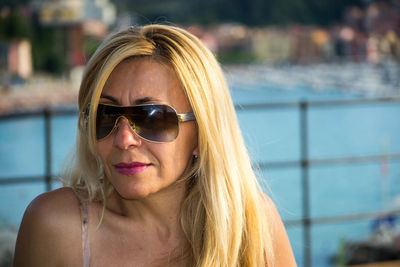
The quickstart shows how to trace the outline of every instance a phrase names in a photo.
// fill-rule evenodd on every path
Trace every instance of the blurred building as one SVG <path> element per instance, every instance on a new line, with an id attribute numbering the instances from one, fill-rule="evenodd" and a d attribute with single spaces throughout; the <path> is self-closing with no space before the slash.
<path id="1" fill-rule="evenodd" d="M 299 63 L 310 63 L 318 59 L 313 48 L 313 41 L 311 35 L 311 30 L 309 27 L 301 25 L 295 25 L 289 28 L 289 34 L 293 37 L 291 49 L 291 54 L 292 62 Z"/>
<path id="2" fill-rule="evenodd" d="M 29 41 L 25 40 L 14 40 L 9 44 L 8 53 L 8 72 L 13 75 L 26 79 L 32 74 L 32 66 L 31 49 L 31 45 Z"/>
<path id="3" fill-rule="evenodd" d="M 112 24 L 115 20 L 116 16 L 116 9 L 114 5 L 107 0 L 33 0 L 32 3 L 34 9 L 38 11 L 41 23 L 49 25 L 61 25 L 82 24 L 89 21 L 98 21 L 108 25 Z"/>
<path id="4" fill-rule="evenodd" d="M 7 6 L 3 6 L 0 10 L 0 24 L 1 28 L 0 45 L 0 74 L 1 80 L 0 89 L 7 88 L 10 83 L 17 82 L 22 82 L 26 79 L 29 78 L 32 73 L 32 62 L 31 43 L 28 37 L 29 31 L 26 26 L 28 24 L 30 13 L 30 9 L 26 7 L 20 7 L 14 10 Z"/>
<path id="5" fill-rule="evenodd" d="M 249 28 L 244 25 L 237 23 L 227 23 L 213 26 L 209 31 L 211 35 L 215 37 L 216 47 L 217 52 L 220 57 L 229 58 L 234 61 L 236 56 L 242 54 L 242 56 L 246 54 L 248 55 L 252 53 L 251 41 L 251 37 Z"/>
<path id="6" fill-rule="evenodd" d="M 252 31 L 252 47 L 255 57 L 260 61 L 275 64 L 290 61 L 291 59 L 291 50 L 292 36 L 287 34 L 284 29 L 274 28 L 257 28 Z"/>
<path id="7" fill-rule="evenodd" d="M 106 0 L 33 0 L 32 3 L 33 8 L 38 15 L 39 21 L 43 26 L 47 27 L 58 28 L 64 31 L 66 36 L 64 45 L 66 48 L 68 69 L 70 73 L 74 73 L 73 69 L 82 66 L 86 63 L 87 59 L 85 48 L 85 38 L 89 36 L 101 39 L 107 34 L 109 26 L 114 23 L 116 16 L 116 8 L 110 1 Z"/>
<path id="8" fill-rule="evenodd" d="M 393 4 L 389 2 L 385 1 L 379 1 L 369 4 L 365 13 L 365 27 L 368 32 L 373 32 L 379 34 L 384 34 L 392 30 L 396 31 L 397 34 L 400 34 L 400 12 L 399 7 L 397 7 Z"/>
<path id="9" fill-rule="evenodd" d="M 218 42 L 216 37 L 215 34 L 214 34 L 209 31 L 204 30 L 202 27 L 194 25 L 186 29 L 188 30 L 188 31 L 200 39 L 213 53 L 217 53 L 218 51 Z"/>

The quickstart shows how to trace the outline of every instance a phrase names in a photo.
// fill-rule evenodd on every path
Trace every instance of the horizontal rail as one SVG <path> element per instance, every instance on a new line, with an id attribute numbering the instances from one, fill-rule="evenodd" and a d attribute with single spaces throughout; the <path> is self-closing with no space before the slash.
<path id="1" fill-rule="evenodd" d="M 333 165 L 350 164 L 361 163 L 374 162 L 378 162 L 383 160 L 388 161 L 395 161 L 400 160 L 400 153 L 388 153 L 390 154 L 370 155 L 364 155 L 348 157 L 329 158 L 321 159 L 299 160 L 288 161 L 262 162 L 255 164 L 255 168 L 265 169 L 272 168 L 277 169 L 275 168 L 296 167 L 307 166 L 311 167 L 316 166 Z"/>
<path id="2" fill-rule="evenodd" d="M 323 107 L 344 106 L 365 105 L 369 104 L 394 103 L 400 103 L 400 96 L 396 96 L 394 97 L 384 97 L 376 98 L 356 99 L 334 100 L 325 100 L 311 101 L 305 100 L 298 102 L 280 102 L 254 103 L 236 104 L 235 107 L 237 111 L 242 111 L 264 109 L 271 109 L 294 108 L 299 108 L 307 102 L 308 107 Z"/>
<path id="3" fill-rule="evenodd" d="M 285 226 L 292 227 L 299 225 L 302 225 L 306 220 L 308 224 L 314 224 L 312 225 L 320 224 L 324 224 L 341 223 L 354 221 L 369 220 L 384 216 L 388 214 L 400 215 L 400 209 L 395 209 L 393 210 L 389 210 L 374 212 L 369 212 L 353 214 L 341 215 L 330 216 L 316 217 L 296 219 L 289 219 L 283 220 L 285 225 Z M 30 183 L 45 182 L 45 176 L 29 176 L 31 177 L 26 177 L 6 178 L 0 178 L 0 185 L 17 184 Z M 57 181 L 58 176 L 52 176 L 52 181 Z"/>
<path id="4" fill-rule="evenodd" d="M 395 161 L 400 160 L 400 153 L 395 153 L 393 154 L 371 155 L 364 156 L 344 157 L 339 158 L 319 159 L 291 161 L 263 162 L 255 164 L 255 168 L 264 169 L 280 169 L 282 168 L 308 166 L 310 167 L 315 166 L 319 166 L 341 164 L 349 164 L 371 162 L 378 162 L 383 160 L 388 161 Z M 41 182 L 45 181 L 45 176 L 43 175 L 41 176 L 22 177 L 8 178 L 0 178 L 0 185 L 9 184 L 17 184 L 27 182 Z M 60 176 L 52 175 L 52 180 Z"/>
<path id="5" fill-rule="evenodd" d="M 72 107 L 74 106 L 68 107 L 53 108 L 49 107 L 31 110 L 18 110 L 8 113 L 6 113 L 0 114 L 0 121 L 5 120 L 22 119 L 36 117 L 40 117 L 47 113 L 52 116 L 68 116 L 77 115 L 78 111 L 77 107 Z"/>
<path id="6" fill-rule="evenodd" d="M 300 108 L 303 103 L 307 102 L 308 107 L 318 107 L 341 106 L 346 106 L 370 104 L 391 103 L 400 103 L 400 97 L 397 96 L 393 97 L 383 97 L 377 98 L 357 99 L 335 100 L 324 100 L 312 101 L 306 100 L 298 102 L 269 102 L 255 103 L 235 104 L 236 111 L 242 111 L 264 109 L 271 109 L 294 108 Z M 15 110 L 11 112 L 0 114 L 0 120 L 4 120 L 22 118 L 42 116 L 46 112 L 48 112 L 52 115 L 57 116 L 65 116 L 74 115 L 78 114 L 78 110 L 76 106 L 65 106 L 56 108 L 52 107 L 46 107 L 37 109 L 29 110 Z"/>
<path id="7" fill-rule="evenodd" d="M 388 215 L 389 214 L 396 215 L 400 215 L 400 209 L 391 209 L 393 210 L 376 211 L 372 212 L 358 213 L 354 214 L 338 215 L 332 216 L 314 217 L 310 218 L 292 219 L 284 220 L 285 226 L 293 226 L 302 225 L 306 220 L 308 224 L 316 225 L 319 224 L 323 224 L 342 223 L 347 222 L 367 220 L 371 220 Z"/>
<path id="8" fill-rule="evenodd" d="M 46 182 L 46 176 L 42 175 L 44 176 L 31 176 L 23 177 L 5 178 L 0 178 L 0 186 L 3 185 L 9 185 L 25 183 L 31 183 L 42 182 Z M 52 176 L 52 181 L 55 177 L 56 176 Z"/>

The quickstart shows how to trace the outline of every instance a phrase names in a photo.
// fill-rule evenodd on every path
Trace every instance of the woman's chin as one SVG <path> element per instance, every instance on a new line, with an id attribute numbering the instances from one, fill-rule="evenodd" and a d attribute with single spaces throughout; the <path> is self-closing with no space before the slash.
<path id="1" fill-rule="evenodd" d="M 143 199 L 151 195 L 153 192 L 150 191 L 150 190 L 142 188 L 123 188 L 122 190 L 118 190 L 116 187 L 116 191 L 119 197 L 125 200 L 138 200 Z"/>

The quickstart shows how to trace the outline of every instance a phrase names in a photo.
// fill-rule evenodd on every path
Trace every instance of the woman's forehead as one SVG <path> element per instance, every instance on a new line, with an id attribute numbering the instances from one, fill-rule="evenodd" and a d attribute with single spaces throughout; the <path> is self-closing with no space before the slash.
<path id="1" fill-rule="evenodd" d="M 119 102 L 115 104 L 126 105 L 132 105 L 140 99 L 149 99 L 159 103 L 164 103 L 184 108 L 189 105 L 180 81 L 172 68 L 167 65 L 148 58 L 136 58 L 125 60 L 118 64 L 112 72 L 107 80 L 101 94 L 113 98 Z"/>

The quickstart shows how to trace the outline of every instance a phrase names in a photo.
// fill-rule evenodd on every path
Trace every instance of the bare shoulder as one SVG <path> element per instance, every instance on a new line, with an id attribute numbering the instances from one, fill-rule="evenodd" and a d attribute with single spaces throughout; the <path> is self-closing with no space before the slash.
<path id="1" fill-rule="evenodd" d="M 262 196 L 266 213 L 270 222 L 270 226 L 272 227 L 271 231 L 273 236 L 272 237 L 274 241 L 275 261 L 275 266 L 280 267 L 288 267 L 297 266 L 295 260 L 291 246 L 283 223 L 274 203 L 267 195 L 263 194 Z"/>
<path id="2" fill-rule="evenodd" d="M 69 264 L 65 264 L 65 257 L 73 256 L 71 260 L 79 255 L 78 251 L 80 243 L 80 212 L 78 200 L 71 188 L 63 188 L 42 194 L 35 198 L 29 205 L 26 210 L 19 230 L 15 252 L 14 266 L 68 266 Z"/>
<path id="3" fill-rule="evenodd" d="M 281 227 L 279 226 L 283 226 L 283 223 L 280 216 L 278 211 L 274 203 L 270 197 L 264 194 L 262 194 L 262 199 L 264 204 L 264 208 L 267 215 L 268 213 L 268 219 L 277 229 L 275 230 L 283 230 L 279 228 Z"/>
<path id="4" fill-rule="evenodd" d="M 61 188 L 56 190 L 44 193 L 36 197 L 28 206 L 25 212 L 21 226 L 31 225 L 35 226 L 38 224 L 47 226 L 49 230 L 52 228 L 58 228 L 62 226 L 68 226 L 73 220 L 80 217 L 79 208 L 79 203 L 75 194 L 71 188 Z"/>

